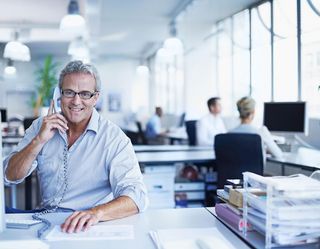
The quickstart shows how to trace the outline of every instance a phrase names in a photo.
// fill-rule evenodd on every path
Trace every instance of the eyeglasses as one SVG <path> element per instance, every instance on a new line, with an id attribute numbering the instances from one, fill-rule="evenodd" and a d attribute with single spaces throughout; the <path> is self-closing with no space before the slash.
<path id="1" fill-rule="evenodd" d="M 86 100 L 90 99 L 99 92 L 95 92 L 93 93 L 89 91 L 86 91 L 76 92 L 72 90 L 68 89 L 64 90 L 61 91 L 62 96 L 66 97 L 67 98 L 73 98 L 78 94 L 81 99 L 85 99 Z"/>

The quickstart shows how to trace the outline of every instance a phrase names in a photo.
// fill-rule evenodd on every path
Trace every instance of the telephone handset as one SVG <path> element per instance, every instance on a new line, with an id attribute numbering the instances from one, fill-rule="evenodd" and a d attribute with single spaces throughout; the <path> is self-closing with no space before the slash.
<path id="1" fill-rule="evenodd" d="M 54 90 L 53 96 L 54 106 L 54 110 L 59 113 L 60 111 L 61 113 L 61 94 L 60 89 L 57 85 Z"/>
<path id="2" fill-rule="evenodd" d="M 51 201 L 43 211 L 36 213 L 32 216 L 33 219 L 41 221 L 44 223 L 44 226 L 38 230 L 38 236 L 40 239 L 49 228 L 50 228 L 51 224 L 48 220 L 42 217 L 40 217 L 46 214 L 55 212 L 59 207 L 61 203 L 65 196 L 68 186 L 67 172 L 68 158 L 68 145 L 66 144 L 64 145 L 63 156 L 63 175 L 62 194 L 58 202 L 56 204 L 55 202 L 57 194 L 60 193 L 60 189 L 57 193 L 51 200 Z M 61 97 L 60 92 L 58 87 L 56 87 L 53 95 L 54 107 L 54 112 L 61 112 L 60 103 L 60 99 Z"/>

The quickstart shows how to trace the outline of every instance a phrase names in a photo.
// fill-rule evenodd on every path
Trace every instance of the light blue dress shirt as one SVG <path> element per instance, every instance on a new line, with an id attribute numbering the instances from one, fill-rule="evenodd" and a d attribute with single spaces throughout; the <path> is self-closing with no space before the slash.
<path id="1" fill-rule="evenodd" d="M 159 116 L 155 114 L 150 118 L 146 126 L 146 137 L 150 138 L 154 138 L 161 133 L 161 121 Z"/>
<path id="2" fill-rule="evenodd" d="M 67 183 L 67 188 L 64 196 L 59 206 L 76 210 L 84 210 L 110 201 L 120 196 L 128 196 L 134 201 L 140 212 L 146 209 L 148 202 L 146 189 L 137 159 L 130 141 L 118 126 L 107 120 L 102 118 L 94 108 L 92 116 L 86 130 L 68 150 L 67 134 L 56 131 L 55 135 L 44 146 L 33 163 L 28 175 L 30 175 L 36 168 L 39 180 L 42 200 L 41 207 L 56 206 L 63 194 L 65 183 Z M 4 170 L 7 168 L 9 159 L 17 152 L 23 149 L 39 132 L 43 119 L 39 118 L 33 122 L 32 126 L 27 130 L 25 136 L 15 149 L 4 161 Z M 5 185 L 21 183 L 24 179 L 12 182 L 8 180 L 5 175 Z M 66 160 L 66 172 L 64 172 L 64 160 Z"/>

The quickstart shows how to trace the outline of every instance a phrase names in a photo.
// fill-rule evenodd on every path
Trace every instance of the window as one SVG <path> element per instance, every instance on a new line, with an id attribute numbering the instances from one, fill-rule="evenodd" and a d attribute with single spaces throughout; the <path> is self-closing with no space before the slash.
<path id="1" fill-rule="evenodd" d="M 245 10 L 233 16 L 233 89 L 234 103 L 238 100 L 242 97 L 250 95 L 250 39 L 249 32 L 250 34 L 249 25 L 249 11 Z M 236 112 L 236 105 L 234 104 L 233 110 Z"/>
<path id="2" fill-rule="evenodd" d="M 232 57 L 231 26 L 232 23 L 230 18 L 218 23 L 219 36 L 218 34 L 218 60 L 217 64 L 218 76 L 218 91 L 220 95 L 223 107 L 224 115 L 232 115 L 234 108 L 234 101 L 232 89 Z"/>
<path id="3" fill-rule="evenodd" d="M 279 101 L 294 101 L 298 100 L 298 81 L 297 74 L 298 76 L 297 59 L 297 14 L 296 1 L 288 0 L 273 0 L 274 8 L 273 6 L 274 14 L 273 12 L 274 20 L 274 55 L 273 59 L 274 63 L 274 100 Z"/>
<path id="4" fill-rule="evenodd" d="M 308 101 L 308 106 L 309 116 L 314 117 L 320 117 L 320 94 L 318 90 L 318 86 L 320 85 L 320 38 L 319 34 L 320 30 L 320 15 L 319 17 L 320 6 L 319 1 L 314 1 L 307 2 L 309 1 L 301 1 L 301 47 L 302 69 L 302 100 Z"/>
<path id="5" fill-rule="evenodd" d="M 252 34 L 251 32 L 252 46 L 251 54 L 252 60 L 251 70 L 252 74 L 252 85 L 251 94 L 253 98 L 257 101 L 256 112 L 256 119 L 258 123 L 262 123 L 263 113 L 263 103 L 271 100 L 271 33 L 270 31 L 271 27 L 271 23 L 270 12 L 271 10 L 269 1 L 257 7 L 252 9 L 251 14 L 251 26 Z"/>
<path id="6" fill-rule="evenodd" d="M 155 100 L 155 106 L 161 106 L 166 113 L 177 114 L 181 114 L 184 110 L 184 104 L 183 100 L 184 92 L 184 73 L 183 69 L 184 61 L 183 62 L 184 57 L 183 54 L 178 54 L 174 55 L 162 48 L 158 52 L 155 61 L 155 76 L 154 80 L 155 84 L 154 92 Z"/>

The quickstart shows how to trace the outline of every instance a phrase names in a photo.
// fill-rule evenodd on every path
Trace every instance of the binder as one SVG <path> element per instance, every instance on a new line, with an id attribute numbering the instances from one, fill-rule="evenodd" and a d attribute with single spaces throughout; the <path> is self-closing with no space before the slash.
<path id="1" fill-rule="evenodd" d="M 229 208 L 228 208 L 227 204 L 221 203 L 218 204 L 216 204 L 215 209 L 215 211 L 218 217 L 224 221 L 229 225 L 235 229 L 239 231 L 242 231 L 244 226 L 244 222 L 243 217 L 235 213 Z M 249 226 L 248 229 L 250 228 Z"/>

